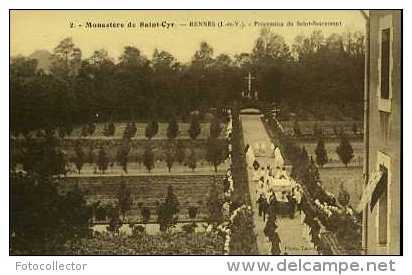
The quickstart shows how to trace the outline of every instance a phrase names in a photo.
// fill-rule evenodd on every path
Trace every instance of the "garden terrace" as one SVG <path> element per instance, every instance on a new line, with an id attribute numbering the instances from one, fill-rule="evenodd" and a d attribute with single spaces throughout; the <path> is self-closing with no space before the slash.
<path id="1" fill-rule="evenodd" d="M 68 135 L 65 135 L 64 139 L 76 139 L 80 138 L 85 139 L 122 139 L 124 133 L 127 126 L 127 122 L 114 122 L 115 131 L 113 135 L 106 136 L 104 133 L 105 123 L 96 123 L 94 132 L 86 136 L 82 136 L 82 127 L 79 126 L 74 128 L 72 132 Z M 188 132 L 190 126 L 190 122 L 178 122 L 178 126 L 179 128 L 176 139 L 190 139 Z M 158 131 L 152 139 L 167 139 L 167 130 L 169 123 L 165 122 L 158 122 Z M 137 129 L 136 133 L 132 139 L 146 139 L 145 131 L 147 124 L 146 122 L 136 122 L 135 124 Z M 210 122 L 200 122 L 200 131 L 198 139 L 205 139 L 209 136 L 210 130 Z M 36 136 L 37 131 L 33 131 L 31 136 Z M 56 131 L 54 135 L 58 136 L 58 131 Z M 19 135 L 20 136 L 14 138 L 20 138 L 23 136 Z M 223 139 L 223 132 L 221 136 Z M 222 126 L 223 129 L 223 123 Z"/>
<path id="2" fill-rule="evenodd" d="M 323 135 L 327 138 L 338 138 L 341 133 L 342 132 L 349 137 L 355 139 L 362 139 L 363 133 L 363 122 L 355 120 L 347 121 L 320 120 L 318 121 L 299 121 L 298 119 L 297 123 L 299 127 L 301 134 L 300 138 L 305 139 L 316 139 L 316 135 L 314 135 L 314 129 L 317 127 L 322 130 Z M 280 122 L 284 129 L 286 135 L 291 136 L 295 136 L 294 128 L 296 120 L 282 120 Z M 356 133 L 353 131 L 356 130 Z"/>
<path id="3" fill-rule="evenodd" d="M 150 140 L 144 139 L 131 139 L 129 143 L 130 150 L 127 157 L 129 166 L 129 173 L 133 170 L 140 172 L 146 172 L 142 164 L 143 153 L 148 146 L 151 146 L 155 163 L 155 169 L 161 168 L 161 170 L 167 171 L 165 163 L 167 150 L 181 148 L 184 152 L 185 159 L 182 164 L 175 161 L 173 165 L 172 172 L 185 170 L 189 169 L 187 167 L 183 167 L 193 147 L 199 167 L 208 168 L 213 171 L 213 166 L 206 162 L 207 140 L 203 139 L 198 139 L 194 140 L 188 139 L 173 140 L 161 139 Z M 103 147 L 108 157 L 109 162 L 111 163 L 110 167 L 120 171 L 116 160 L 119 150 L 122 146 L 123 140 L 119 138 L 83 138 L 69 139 L 65 138 L 58 141 L 64 153 L 65 159 L 71 164 L 66 167 L 69 174 L 78 173 L 73 163 L 76 158 L 75 147 L 79 145 L 85 155 L 84 164 L 81 173 L 92 174 L 96 165 L 96 161 L 98 154 L 99 148 Z M 25 146 L 25 140 L 21 139 L 11 139 L 12 151 L 12 158 L 15 163 L 18 164 L 23 162 L 23 154 Z M 221 163 L 219 170 L 225 170 L 225 165 Z M 34 142 L 39 141 L 43 138 L 33 139 Z M 225 139 L 220 139 L 220 143 L 225 143 Z"/>
<path id="4" fill-rule="evenodd" d="M 205 174 L 195 175 L 186 174 L 184 175 L 154 175 L 122 176 L 100 175 L 99 176 L 63 177 L 60 185 L 60 189 L 63 193 L 69 190 L 77 183 L 81 190 L 84 191 L 88 202 L 91 203 L 99 201 L 103 204 L 110 204 L 114 205 L 117 201 L 116 196 L 121 184 L 124 183 L 130 191 L 133 202 L 131 209 L 127 214 L 129 221 L 136 222 L 141 222 L 142 218 L 140 211 L 139 206 L 149 208 L 151 215 L 150 222 L 156 222 L 157 202 L 162 202 L 166 196 L 168 186 L 172 186 L 179 203 L 178 221 L 191 221 L 191 220 L 202 221 L 206 220 L 208 215 L 206 206 L 208 193 L 212 185 L 216 183 L 221 192 L 224 175 Z M 196 218 L 190 219 L 188 213 L 190 207 L 196 207 L 198 211 Z"/>

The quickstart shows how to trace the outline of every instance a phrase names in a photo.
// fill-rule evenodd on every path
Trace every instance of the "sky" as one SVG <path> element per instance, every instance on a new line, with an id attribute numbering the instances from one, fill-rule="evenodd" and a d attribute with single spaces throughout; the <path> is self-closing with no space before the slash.
<path id="1" fill-rule="evenodd" d="M 125 11 L 63 11 L 42 10 L 32 11 L 11 11 L 10 33 L 11 37 L 11 55 L 29 55 L 36 50 L 45 49 L 51 52 L 60 41 L 67 37 L 72 37 L 74 42 L 82 51 L 83 57 L 87 58 L 95 50 L 105 48 L 110 56 L 116 59 L 120 56 L 125 46 L 134 46 L 140 49 L 144 55 L 151 57 L 155 48 L 168 51 L 180 61 L 185 62 L 189 61 L 198 48 L 201 41 L 207 41 L 214 49 L 215 55 L 223 53 L 233 55 L 243 52 L 250 52 L 262 27 L 261 23 L 271 22 L 273 31 L 283 36 L 288 44 L 293 43 L 294 38 L 300 34 L 308 35 L 315 30 L 321 30 L 326 36 L 332 33 L 340 33 L 348 31 L 365 31 L 365 21 L 359 11 L 352 10 L 346 11 L 258 11 Z M 338 26 L 319 27 L 297 26 L 295 22 L 310 22 L 314 20 L 325 22 L 340 22 Z M 86 28 L 87 22 L 96 23 L 123 23 L 125 28 Z M 140 22 L 149 23 L 157 23 L 168 22 L 170 28 L 156 27 L 140 27 Z M 190 26 L 190 22 L 205 21 L 212 22 L 216 25 L 209 27 L 198 27 Z M 137 27 L 127 28 L 127 22 L 135 23 Z M 293 22 L 293 26 L 288 26 L 286 22 Z M 242 28 L 235 23 L 243 23 Z M 76 28 L 69 27 L 72 22 Z M 225 26 L 219 26 L 221 21 Z"/>

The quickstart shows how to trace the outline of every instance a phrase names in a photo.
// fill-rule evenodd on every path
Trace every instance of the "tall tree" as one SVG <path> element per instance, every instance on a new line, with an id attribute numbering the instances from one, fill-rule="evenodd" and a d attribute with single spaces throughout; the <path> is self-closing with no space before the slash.
<path id="1" fill-rule="evenodd" d="M 200 44 L 200 48 L 195 53 L 192 59 L 192 65 L 201 69 L 204 70 L 211 66 L 213 62 L 213 54 L 214 50 L 213 49 L 207 42 L 203 41 Z"/>
<path id="2" fill-rule="evenodd" d="M 176 223 L 177 218 L 176 216 L 179 211 L 179 202 L 176 195 L 174 194 L 173 187 L 169 185 L 167 192 L 166 198 L 165 198 L 164 202 L 159 205 L 158 214 L 158 222 L 160 226 L 160 231 L 163 232 L 167 230 L 168 228 Z"/>
<path id="3" fill-rule="evenodd" d="M 52 55 L 52 61 L 50 69 L 51 73 L 58 78 L 65 80 L 69 80 L 71 78 L 76 76 L 80 68 L 81 64 L 81 50 L 75 46 L 71 37 L 62 40 L 55 48 Z"/>
<path id="4" fill-rule="evenodd" d="M 26 138 L 24 142 L 23 149 L 22 165 L 24 170 L 29 173 L 33 173 L 41 175 L 59 175 L 66 174 L 66 160 L 65 156 L 63 152 L 59 147 L 59 141 L 55 137 L 51 135 L 47 135 L 44 139 L 38 139 Z"/>
<path id="5" fill-rule="evenodd" d="M 74 162 L 79 174 L 81 173 L 81 170 L 85 162 L 86 157 L 84 152 L 80 144 L 77 144 L 75 148 L 75 157 Z"/>
<path id="6" fill-rule="evenodd" d="M 176 150 L 176 159 L 179 163 L 183 163 L 185 159 L 185 149 L 183 143 L 179 142 L 178 142 Z"/>
<path id="7" fill-rule="evenodd" d="M 98 152 L 97 161 L 96 165 L 97 163 L 98 170 L 100 170 L 103 175 L 108 168 L 109 162 L 109 158 L 107 154 L 107 153 L 103 147 L 101 147 Z"/>
<path id="8" fill-rule="evenodd" d="M 218 166 L 223 162 L 225 158 L 226 152 L 224 145 L 222 141 L 216 138 L 208 138 L 207 145 L 206 160 L 210 162 L 214 167 L 216 174 L 217 172 Z"/>
<path id="9" fill-rule="evenodd" d="M 32 164 L 26 163 L 26 173 L 11 173 L 11 204 L 10 213 L 11 254 L 16 255 L 22 254 L 41 255 L 50 255 L 63 248 L 66 243 L 87 237 L 89 233 L 89 223 L 91 216 L 91 210 L 87 205 L 83 193 L 77 185 L 72 187 L 66 186 L 67 192 L 61 192 L 59 185 L 59 177 L 60 171 L 54 167 L 62 167 L 62 159 L 53 157 L 54 152 L 56 152 L 56 144 L 51 141 L 37 144 L 35 155 L 32 149 L 23 152 L 23 158 L 35 162 Z"/>
<path id="10" fill-rule="evenodd" d="M 147 224 L 150 220 L 151 213 L 150 208 L 146 207 L 141 207 L 140 213 L 141 211 L 142 220 L 144 224 Z"/>
<path id="11" fill-rule="evenodd" d="M 127 168 L 128 162 L 128 158 L 130 150 L 129 140 L 128 139 L 124 139 L 122 144 L 119 148 L 117 154 L 117 160 L 119 164 L 127 175 L 128 172 Z"/>
<path id="12" fill-rule="evenodd" d="M 121 64 L 126 66 L 141 67 L 148 66 L 149 62 L 145 56 L 141 55 L 141 54 L 140 50 L 134 47 L 130 46 L 126 46 L 122 54 L 119 59 L 119 60 Z"/>
<path id="13" fill-rule="evenodd" d="M 158 124 L 157 120 L 151 120 L 146 126 L 145 132 L 145 136 L 150 140 L 152 138 L 157 134 L 158 130 Z"/>
<path id="14" fill-rule="evenodd" d="M 171 169 L 175 160 L 175 152 L 170 148 L 166 153 L 166 163 L 170 174 L 171 170 Z"/>
<path id="15" fill-rule="evenodd" d="M 336 151 L 339 157 L 343 164 L 347 167 L 348 163 L 351 161 L 354 156 L 353 151 L 353 149 L 346 135 L 343 135 L 342 134 L 340 143 L 337 148 Z"/>
<path id="16" fill-rule="evenodd" d="M 219 119 L 215 117 L 210 125 L 210 137 L 214 138 L 218 138 L 222 130 L 221 124 Z"/>
<path id="17" fill-rule="evenodd" d="M 198 116 L 193 116 L 192 119 L 189 130 L 188 131 L 190 137 L 194 140 L 197 138 L 201 131 L 201 128 Z"/>
<path id="18" fill-rule="evenodd" d="M 190 154 L 188 158 L 188 167 L 192 169 L 194 171 L 196 169 L 197 165 L 197 158 L 195 150 L 192 147 Z"/>
<path id="19" fill-rule="evenodd" d="M 320 138 L 318 142 L 317 146 L 315 150 L 316 158 L 316 163 L 321 167 L 323 167 L 328 161 L 327 151 L 326 150 L 323 138 Z"/>
<path id="20" fill-rule="evenodd" d="M 288 61 L 291 57 L 289 48 L 285 41 L 285 40 L 282 36 L 272 32 L 269 28 L 262 28 L 260 34 L 255 43 L 255 45 L 252 51 L 252 57 L 254 61 L 258 63 L 267 64 L 273 60 L 277 60 Z"/>
<path id="21" fill-rule="evenodd" d="M 223 201 L 219 193 L 219 191 L 216 185 L 217 184 L 213 184 L 210 189 L 208 194 L 207 203 L 207 207 L 209 214 L 209 215 L 208 219 L 209 223 L 219 223 L 222 221 L 223 217 L 222 209 Z"/>
<path id="22" fill-rule="evenodd" d="M 144 152 L 143 157 L 143 163 L 146 168 L 149 172 L 149 174 L 154 167 L 154 155 L 151 146 L 149 146 L 151 145 L 147 146 Z"/>
<path id="23" fill-rule="evenodd" d="M 133 199 L 132 195 L 131 190 L 125 183 L 122 179 L 119 188 L 117 194 L 116 193 L 117 202 L 120 213 L 123 217 L 123 219 L 125 218 L 126 214 L 131 208 L 133 204 Z"/>
<path id="24" fill-rule="evenodd" d="M 179 131 L 179 127 L 177 121 L 176 122 L 176 118 L 173 117 L 169 122 L 167 130 L 167 137 L 170 139 L 175 139 L 177 136 Z"/>

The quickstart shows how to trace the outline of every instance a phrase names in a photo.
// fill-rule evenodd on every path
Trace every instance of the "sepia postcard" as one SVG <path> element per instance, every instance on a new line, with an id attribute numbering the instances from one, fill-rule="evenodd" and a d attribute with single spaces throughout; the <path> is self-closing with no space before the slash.
<path id="1" fill-rule="evenodd" d="M 402 47 L 402 10 L 10 10 L 10 163 L 9 172 L 10 198 L 9 255 L 402 255 Z"/>

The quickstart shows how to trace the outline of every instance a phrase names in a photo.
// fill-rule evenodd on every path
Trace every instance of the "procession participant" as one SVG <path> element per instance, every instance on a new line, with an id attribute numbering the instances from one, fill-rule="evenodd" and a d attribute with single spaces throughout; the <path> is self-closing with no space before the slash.
<path id="1" fill-rule="evenodd" d="M 254 181 L 258 181 L 258 174 L 256 170 L 252 170 L 252 180 Z"/>
<path id="2" fill-rule="evenodd" d="M 269 176 L 269 172 L 268 172 L 267 168 L 264 168 L 262 171 L 263 177 L 265 184 L 267 181 Z"/>
<path id="3" fill-rule="evenodd" d="M 262 193 L 259 195 L 259 199 L 257 200 L 258 210 L 259 216 L 263 217 L 263 221 L 265 221 L 265 219 L 267 211 L 268 205 L 266 197 L 264 193 Z"/>
<path id="4" fill-rule="evenodd" d="M 255 142 L 254 147 L 255 152 L 259 153 L 260 155 L 260 150 L 259 152 L 260 148 L 259 142 Z"/>
<path id="5" fill-rule="evenodd" d="M 275 151 L 274 155 L 275 153 L 275 164 L 280 167 L 283 167 L 284 165 L 284 159 L 279 148 L 280 147 L 276 147 Z"/>
<path id="6" fill-rule="evenodd" d="M 253 164 L 253 168 L 256 170 L 258 170 L 260 166 L 259 162 L 255 159 L 254 158 Z"/>
<path id="7" fill-rule="evenodd" d="M 265 142 L 263 142 L 260 144 L 261 154 L 261 155 L 265 155 L 266 151 L 266 146 Z"/>
<path id="8" fill-rule="evenodd" d="M 247 163 L 249 168 L 252 168 L 253 165 L 255 160 L 255 156 L 253 150 L 249 145 L 248 143 L 246 150 L 245 148 Z"/>
<path id="9" fill-rule="evenodd" d="M 271 194 L 269 198 L 268 214 L 270 218 L 271 217 L 273 216 L 276 217 L 277 211 L 278 201 L 275 193 L 272 189 L 271 192 Z"/>
<path id="10" fill-rule="evenodd" d="M 284 167 L 282 167 L 279 177 L 281 179 L 287 179 L 287 177 L 286 168 Z"/>
<path id="11" fill-rule="evenodd" d="M 295 209 L 295 202 L 293 198 L 291 193 L 289 192 L 287 192 L 286 196 L 289 206 L 289 214 L 290 218 L 293 218 L 294 217 Z"/>
<path id="12" fill-rule="evenodd" d="M 312 216 L 306 215 L 305 215 L 304 219 L 305 229 L 305 233 L 309 240 L 313 243 L 312 229 L 310 228 L 313 226 L 314 222 L 314 218 Z"/>
<path id="13" fill-rule="evenodd" d="M 266 187 L 265 185 L 266 189 L 266 193 L 270 194 L 271 184 L 270 186 L 270 181 L 269 177 L 266 181 Z"/>
<path id="14" fill-rule="evenodd" d="M 259 178 L 259 179 L 264 181 L 265 177 L 265 168 L 264 167 L 260 167 L 262 168 L 258 171 L 260 171 Z"/>
<path id="15" fill-rule="evenodd" d="M 274 176 L 270 176 L 269 179 L 269 189 L 272 189 L 275 185 L 275 180 Z"/>
<path id="16" fill-rule="evenodd" d="M 247 154 L 250 146 L 249 145 L 248 143 L 245 147 L 244 152 L 246 154 Z"/>
<path id="17" fill-rule="evenodd" d="M 310 230 L 311 240 L 314 245 L 314 247 L 317 247 L 319 245 L 320 241 L 319 232 L 320 234 L 320 226 L 317 218 L 314 218 L 312 225 Z"/>
<path id="18" fill-rule="evenodd" d="M 269 175 L 269 176 L 273 176 L 273 174 L 272 169 L 270 165 L 268 165 L 267 168 Z"/>
<path id="19" fill-rule="evenodd" d="M 302 194 L 300 189 L 298 185 L 296 185 L 296 187 L 292 189 L 292 195 L 294 199 L 296 201 L 297 211 L 298 209 L 300 214 L 301 212 L 301 208 Z"/>
<path id="20" fill-rule="evenodd" d="M 264 229 L 264 233 L 265 235 L 271 243 L 271 251 L 272 255 L 279 255 L 281 254 L 280 245 L 281 241 L 277 231 L 278 226 L 276 224 L 276 217 L 269 217 L 267 221 Z"/>
<path id="21" fill-rule="evenodd" d="M 267 200 L 266 196 L 263 198 L 265 199 L 263 203 L 263 221 L 265 221 L 267 213 L 268 213 L 269 205 L 268 201 Z"/>
<path id="22" fill-rule="evenodd" d="M 276 166 L 276 170 L 275 177 L 278 179 L 280 179 L 281 174 L 281 170 L 279 166 Z"/>
<path id="23" fill-rule="evenodd" d="M 274 238 L 274 234 L 278 226 L 277 227 L 276 220 L 277 220 L 276 216 L 270 216 L 266 222 L 265 226 L 263 231 L 265 235 L 268 239 L 270 242 Z"/>
<path id="24" fill-rule="evenodd" d="M 271 242 L 272 246 L 271 247 L 271 254 L 274 255 L 281 255 L 281 251 L 280 247 L 281 241 L 279 236 L 276 230 L 273 237 L 273 238 Z"/>
<path id="25" fill-rule="evenodd" d="M 264 186 L 264 182 L 260 180 L 259 179 L 258 184 L 256 191 L 256 193 L 259 197 L 261 195 L 259 194 L 263 194 L 265 193 Z"/>
<path id="26" fill-rule="evenodd" d="M 271 152 L 273 156 L 275 154 L 275 150 L 276 146 L 272 143 L 271 144 Z"/>
<path id="27" fill-rule="evenodd" d="M 287 195 L 286 197 L 287 193 L 286 191 L 282 191 L 281 195 L 282 193 L 281 197 L 281 201 L 287 201 Z"/>

